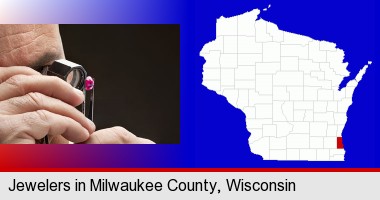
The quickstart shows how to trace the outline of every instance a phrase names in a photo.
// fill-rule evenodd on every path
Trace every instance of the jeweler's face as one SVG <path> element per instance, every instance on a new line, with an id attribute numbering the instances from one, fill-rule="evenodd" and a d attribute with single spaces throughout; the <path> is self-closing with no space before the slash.
<path id="1" fill-rule="evenodd" d="M 54 60 L 64 58 L 64 54 L 58 25 L 54 24 L 50 25 L 6 25 L 0 24 L 0 67 L 13 66 L 39 66 L 49 64 Z"/>

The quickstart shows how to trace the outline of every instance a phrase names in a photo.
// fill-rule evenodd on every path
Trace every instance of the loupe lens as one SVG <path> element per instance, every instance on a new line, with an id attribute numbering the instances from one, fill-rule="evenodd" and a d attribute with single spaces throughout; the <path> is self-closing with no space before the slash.
<path id="1" fill-rule="evenodd" d="M 81 65 L 65 60 L 61 59 L 62 60 L 57 60 L 52 63 L 52 65 L 46 66 L 44 66 L 38 69 L 43 75 L 56 76 L 67 82 L 74 87 L 78 89 L 83 90 L 85 79 L 87 75 L 86 71 L 85 70 Z"/>
<path id="2" fill-rule="evenodd" d="M 67 76 L 66 81 L 72 85 L 74 87 L 78 88 L 82 86 L 84 80 L 84 76 L 81 72 L 80 70 L 75 69 L 71 71 Z"/>

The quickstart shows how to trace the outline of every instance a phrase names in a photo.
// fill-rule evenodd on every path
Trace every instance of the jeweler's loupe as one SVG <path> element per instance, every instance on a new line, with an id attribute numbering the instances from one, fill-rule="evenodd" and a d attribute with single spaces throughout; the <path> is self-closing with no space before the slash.
<path id="1" fill-rule="evenodd" d="M 51 65 L 41 67 L 37 70 L 41 72 L 44 75 L 56 76 L 66 81 L 72 85 L 74 87 L 78 89 L 83 90 L 84 85 L 87 74 L 84 68 L 80 65 L 67 60 L 61 59 L 62 60 L 58 60 L 54 61 Z"/>

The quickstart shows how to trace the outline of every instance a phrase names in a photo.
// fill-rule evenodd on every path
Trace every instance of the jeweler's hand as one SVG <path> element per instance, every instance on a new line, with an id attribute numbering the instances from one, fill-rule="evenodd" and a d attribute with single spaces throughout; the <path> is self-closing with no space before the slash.
<path id="1" fill-rule="evenodd" d="M 51 76 L 43 76 L 30 68 L 26 67 L 0 67 L 0 143 L 35 143 L 35 139 L 41 139 L 48 134 L 53 140 L 63 142 L 67 140 L 77 143 L 86 141 L 95 129 L 95 125 L 73 106 L 79 106 L 84 100 L 84 96 L 82 92 L 74 88 L 69 84 L 59 78 Z"/>
<path id="2" fill-rule="evenodd" d="M 99 130 L 90 135 L 89 139 L 83 143 L 87 144 L 155 144 L 152 141 L 147 139 L 138 137 L 124 128 L 122 127 L 114 127 L 110 128 Z"/>

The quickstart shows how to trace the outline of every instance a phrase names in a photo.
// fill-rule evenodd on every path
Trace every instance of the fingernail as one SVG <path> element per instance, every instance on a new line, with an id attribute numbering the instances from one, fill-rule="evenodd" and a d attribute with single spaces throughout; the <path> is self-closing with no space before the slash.
<path id="1" fill-rule="evenodd" d="M 89 127 L 90 125 L 91 130 L 90 134 L 94 131 L 96 130 L 96 126 L 95 126 L 94 122 L 87 118 L 86 117 Z"/>

